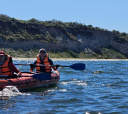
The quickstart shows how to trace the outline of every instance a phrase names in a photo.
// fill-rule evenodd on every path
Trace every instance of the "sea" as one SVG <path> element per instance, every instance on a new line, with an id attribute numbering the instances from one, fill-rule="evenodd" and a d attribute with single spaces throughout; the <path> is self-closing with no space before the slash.
<path id="1" fill-rule="evenodd" d="M 53 61 L 56 66 L 56 64 L 63 65 L 67 65 L 69 66 L 76 63 L 83 63 L 86 65 L 86 69 L 83 71 L 75 70 L 70 67 L 63 67 L 58 69 L 60 73 L 60 80 L 56 85 L 45 87 L 40 88 L 36 88 L 32 90 L 21 92 L 16 88 L 15 87 L 15 91 L 7 90 L 7 88 L 3 91 L 6 93 L 6 97 L 2 96 L 3 90 L 0 91 L 0 114 L 128 114 L 128 61 L 118 61 L 114 60 L 108 61 L 104 61 L 100 60 L 96 61 L 90 60 L 92 61 L 84 60 L 80 61 L 74 60 L 70 61 L 70 60 L 57 60 Z M 13 61 L 15 65 L 16 64 L 29 64 L 34 62 L 34 60 L 22 60 L 18 59 Z M 21 71 L 25 71 L 29 72 L 30 68 L 30 66 L 17 65 L 16 67 Z"/>

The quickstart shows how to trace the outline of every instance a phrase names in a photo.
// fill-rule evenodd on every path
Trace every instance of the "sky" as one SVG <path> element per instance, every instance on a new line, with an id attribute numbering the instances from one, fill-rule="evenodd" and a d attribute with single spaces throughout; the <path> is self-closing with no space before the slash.
<path id="1" fill-rule="evenodd" d="M 3 14 L 9 16 L 9 17 L 18 19 L 23 20 L 29 20 L 33 18 L 34 18 L 40 21 L 50 21 L 54 19 L 55 20 L 65 22 L 76 22 L 81 23 L 85 25 L 92 25 L 93 27 L 97 27 L 105 29 L 110 31 L 115 30 L 120 32 L 124 32 L 128 33 L 128 0 L 0 0 L 0 14 Z"/>

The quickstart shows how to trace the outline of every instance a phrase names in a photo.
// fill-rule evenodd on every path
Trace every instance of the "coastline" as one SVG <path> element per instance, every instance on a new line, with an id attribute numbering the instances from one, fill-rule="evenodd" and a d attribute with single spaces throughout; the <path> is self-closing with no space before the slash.
<path id="1" fill-rule="evenodd" d="M 54 61 L 128 61 L 128 59 L 85 59 L 71 58 L 50 58 Z M 36 60 L 36 58 L 13 58 L 13 60 Z"/>

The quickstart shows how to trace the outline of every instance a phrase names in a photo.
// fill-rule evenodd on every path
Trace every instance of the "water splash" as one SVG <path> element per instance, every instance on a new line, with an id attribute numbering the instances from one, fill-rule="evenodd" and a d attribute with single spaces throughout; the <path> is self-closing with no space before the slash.
<path id="1" fill-rule="evenodd" d="M 1 91 L 0 92 L 0 99 L 4 100 L 5 99 L 9 99 L 13 96 L 24 95 L 29 95 L 31 94 L 22 93 L 14 86 L 5 86 L 5 88 Z"/>

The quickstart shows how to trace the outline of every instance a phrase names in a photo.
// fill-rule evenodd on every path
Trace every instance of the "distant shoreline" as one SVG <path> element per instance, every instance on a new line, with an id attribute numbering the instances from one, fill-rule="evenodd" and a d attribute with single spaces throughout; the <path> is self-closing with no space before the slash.
<path id="1" fill-rule="evenodd" d="M 128 61 L 128 59 L 82 59 L 72 58 L 68 59 L 70 58 L 50 58 L 54 61 Z M 13 60 L 36 60 L 36 58 L 13 58 Z"/>

